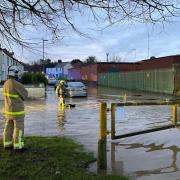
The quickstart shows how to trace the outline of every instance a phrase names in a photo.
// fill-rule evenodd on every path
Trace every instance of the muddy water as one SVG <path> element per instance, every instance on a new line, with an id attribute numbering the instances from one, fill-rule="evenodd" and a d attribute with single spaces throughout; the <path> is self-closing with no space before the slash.
<path id="1" fill-rule="evenodd" d="M 88 98 L 81 98 L 67 99 L 67 102 L 76 104 L 76 107 L 62 111 L 58 110 L 58 104 L 53 87 L 52 89 L 50 86 L 47 90 L 47 97 L 45 100 L 35 101 L 30 101 L 26 102 L 26 107 L 25 132 L 26 136 L 31 135 L 51 136 L 56 135 L 60 136 L 64 135 L 72 137 L 85 146 L 89 150 L 93 151 L 96 157 L 98 154 L 98 146 L 97 144 L 99 136 L 99 102 L 103 100 L 107 102 L 109 108 L 111 103 L 112 102 L 121 102 L 125 93 L 127 97 L 127 100 L 140 101 L 175 100 L 176 97 L 171 96 L 138 92 L 134 92 L 122 90 L 90 87 L 88 90 Z M 108 138 L 106 153 L 107 159 L 107 170 L 99 170 L 96 163 L 92 164 L 88 170 L 99 173 L 105 173 L 122 174 L 130 176 L 133 179 L 144 180 L 155 179 L 176 180 L 180 179 L 180 129 L 169 129 L 161 131 L 113 141 L 110 140 L 110 135 Z M 153 128 L 160 125 L 170 124 L 172 110 L 170 106 L 139 106 L 137 107 L 133 107 L 117 108 L 116 113 L 116 134 L 118 135 L 123 134 L 128 132 L 132 132 L 144 129 Z M 0 113 L 0 133 L 2 136 L 3 122 L 3 115 Z M 108 128 L 110 131 L 110 112 L 108 112 Z M 2 108 L 2 101 L 0 105 Z"/>

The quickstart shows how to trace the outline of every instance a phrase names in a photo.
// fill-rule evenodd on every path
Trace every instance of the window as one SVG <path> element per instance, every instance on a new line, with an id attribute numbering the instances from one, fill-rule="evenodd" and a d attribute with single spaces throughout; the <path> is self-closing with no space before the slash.
<path id="1" fill-rule="evenodd" d="M 2 62 L 0 63 L 4 63 L 4 54 L 2 54 Z"/>
<path id="2" fill-rule="evenodd" d="M 10 63 L 9 60 L 10 62 L 8 55 L 7 57 L 7 66 L 11 65 L 10 64 Z"/>

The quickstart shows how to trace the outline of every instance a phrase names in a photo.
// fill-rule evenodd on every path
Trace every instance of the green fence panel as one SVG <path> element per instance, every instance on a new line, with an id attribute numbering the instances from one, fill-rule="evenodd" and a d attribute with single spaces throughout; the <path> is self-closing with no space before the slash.
<path id="1" fill-rule="evenodd" d="M 175 84 L 174 93 L 178 95 L 180 95 L 180 65 L 174 65 L 175 73 Z"/>
<path id="2" fill-rule="evenodd" d="M 98 76 L 98 85 L 102 86 L 118 88 L 130 89 L 135 90 L 139 90 L 164 93 L 172 94 L 176 92 L 180 91 L 180 66 L 174 66 L 173 68 L 167 69 L 146 70 L 142 71 L 121 72 L 109 73 L 99 73 Z"/>

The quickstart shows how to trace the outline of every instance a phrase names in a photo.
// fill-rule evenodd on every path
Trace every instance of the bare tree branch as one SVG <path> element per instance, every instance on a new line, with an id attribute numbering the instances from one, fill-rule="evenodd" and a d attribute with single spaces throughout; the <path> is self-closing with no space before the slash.
<path id="1" fill-rule="evenodd" d="M 61 32 L 66 30 L 69 28 L 81 35 L 86 35 L 80 31 L 76 24 L 74 20 L 74 16 L 84 13 L 90 12 L 94 18 L 94 22 L 101 22 L 108 21 L 110 25 L 119 22 L 127 20 L 142 22 L 146 22 L 153 23 L 161 22 L 162 23 L 171 20 L 172 17 L 176 17 L 180 15 L 180 6 L 178 0 L 0 0 L 0 33 L 1 39 L 8 41 L 13 41 L 19 44 L 24 45 L 28 45 L 28 41 L 24 40 L 22 34 L 19 29 L 30 25 L 36 27 L 41 27 L 48 30 L 56 37 L 62 36 Z"/>

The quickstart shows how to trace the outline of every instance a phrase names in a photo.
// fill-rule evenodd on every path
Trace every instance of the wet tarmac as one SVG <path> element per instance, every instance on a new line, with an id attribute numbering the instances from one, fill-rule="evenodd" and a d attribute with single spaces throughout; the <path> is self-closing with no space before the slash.
<path id="1" fill-rule="evenodd" d="M 44 100 L 26 102 L 26 110 L 27 112 L 25 120 L 25 136 L 34 136 L 38 135 L 45 136 L 52 136 L 56 135 L 61 136 L 65 135 L 73 138 L 84 145 L 88 150 L 93 151 L 95 156 L 99 159 L 103 159 L 103 162 L 107 168 L 103 170 L 98 167 L 100 162 L 96 162 L 90 165 L 89 171 L 98 173 L 117 174 L 123 174 L 128 176 L 132 179 L 145 180 L 159 179 L 157 180 L 180 180 L 180 129 L 175 128 L 136 136 L 112 141 L 109 134 L 107 141 L 107 145 L 102 148 L 98 147 L 99 131 L 99 105 L 101 101 L 106 101 L 109 107 L 112 102 L 121 102 L 126 93 L 127 100 L 136 101 L 168 101 L 178 99 L 177 97 L 162 95 L 113 89 L 90 87 L 88 89 L 88 98 L 75 98 L 67 99 L 68 103 L 76 104 L 76 107 L 72 108 L 66 108 L 65 111 L 60 111 L 58 107 L 58 103 L 53 86 L 47 88 L 47 98 Z M 172 106 L 133 106 L 131 107 L 122 107 L 116 109 L 116 134 L 120 135 L 129 132 L 153 128 L 157 126 L 169 124 L 171 123 L 172 115 Z M 1 112 L 0 117 L 0 133 L 2 136 L 3 126 L 3 116 Z M 108 126 L 108 130 L 110 130 L 110 112 L 107 112 Z M 2 102 L 0 102 L 0 106 L 2 110 Z M 98 153 L 102 157 L 98 158 Z"/>

